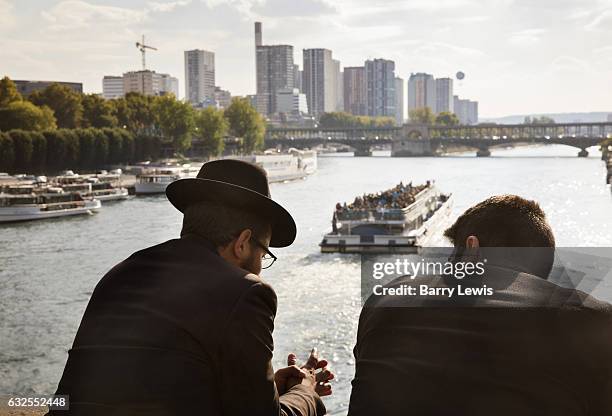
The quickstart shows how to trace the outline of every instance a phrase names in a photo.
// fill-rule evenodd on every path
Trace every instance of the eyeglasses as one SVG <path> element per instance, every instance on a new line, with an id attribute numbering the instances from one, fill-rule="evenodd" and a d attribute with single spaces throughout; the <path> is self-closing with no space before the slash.
<path id="1" fill-rule="evenodd" d="M 266 269 L 272 266 L 277 259 L 277 257 L 272 253 L 268 250 L 268 248 L 256 239 L 254 237 L 253 240 L 257 246 L 258 246 L 264 250 L 266 254 L 262 257 L 262 269 Z"/>

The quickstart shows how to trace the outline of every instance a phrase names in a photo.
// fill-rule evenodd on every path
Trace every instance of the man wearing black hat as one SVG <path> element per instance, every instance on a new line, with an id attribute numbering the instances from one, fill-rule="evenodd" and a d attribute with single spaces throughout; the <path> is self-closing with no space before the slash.
<path id="1" fill-rule="evenodd" d="M 204 164 L 197 178 L 179 180 L 169 185 L 166 192 L 169 201 L 185 215 L 181 237 L 135 253 L 108 272 L 98 284 L 90 300 L 72 347 L 57 393 L 69 395 L 70 410 L 49 414 L 76 415 L 285 415 L 318 415 L 326 413 L 319 395 L 332 394 L 328 381 L 334 376 L 325 368 L 326 362 L 312 353 L 306 365 L 300 369 L 295 365 L 295 357 L 290 355 L 287 367 L 274 373 L 271 364 L 273 346 L 272 333 L 277 304 L 275 292 L 257 274 L 276 259 L 267 247 L 286 247 L 294 241 L 297 227 L 290 214 L 270 198 L 266 172 L 257 166 L 237 160 L 219 160 Z"/>

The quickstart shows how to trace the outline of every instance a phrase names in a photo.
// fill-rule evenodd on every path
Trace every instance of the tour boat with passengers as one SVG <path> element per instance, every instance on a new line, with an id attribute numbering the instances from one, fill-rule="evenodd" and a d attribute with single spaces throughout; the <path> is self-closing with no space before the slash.
<path id="1" fill-rule="evenodd" d="M 414 253 L 430 239 L 446 222 L 451 210 L 453 195 L 440 193 L 433 182 L 427 181 L 424 185 L 400 184 L 386 191 L 355 198 L 354 203 L 342 205 L 338 203 L 332 217 L 332 232 L 325 235 L 320 245 L 322 253 Z"/>
<path id="2" fill-rule="evenodd" d="M 101 201 L 91 198 L 84 198 L 79 192 L 67 192 L 58 187 L 30 185 L 3 186 L 0 191 L 0 223 L 25 221 L 96 213 L 101 207 Z"/>

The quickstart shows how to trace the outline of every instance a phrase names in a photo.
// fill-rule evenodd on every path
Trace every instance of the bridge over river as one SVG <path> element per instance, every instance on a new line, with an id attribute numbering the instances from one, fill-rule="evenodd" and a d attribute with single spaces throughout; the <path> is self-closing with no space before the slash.
<path id="1" fill-rule="evenodd" d="M 490 148 L 497 146 L 509 146 L 522 143 L 547 144 L 559 144 L 571 146 L 580 149 L 578 156 L 588 156 L 587 148 L 598 145 L 608 137 L 612 137 L 612 122 L 589 123 L 519 124 L 514 125 L 484 124 L 469 126 L 430 126 L 422 124 L 406 124 L 400 127 L 352 128 L 268 128 L 265 139 L 266 147 L 280 147 L 311 148 L 318 145 L 334 143 L 354 147 L 356 156 L 371 156 L 371 149 L 376 146 L 391 145 L 392 156 L 434 156 L 451 151 L 470 148 L 476 150 L 477 156 L 490 156 Z"/>

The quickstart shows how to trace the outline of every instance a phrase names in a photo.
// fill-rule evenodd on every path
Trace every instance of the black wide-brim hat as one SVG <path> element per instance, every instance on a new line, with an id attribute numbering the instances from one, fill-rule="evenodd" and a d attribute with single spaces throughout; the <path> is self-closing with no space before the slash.
<path id="1" fill-rule="evenodd" d="M 217 202 L 252 212 L 269 221 L 272 229 L 270 247 L 285 247 L 291 245 L 295 239 L 297 231 L 296 224 L 289 212 L 276 202 L 271 199 L 266 172 L 261 167 L 244 161 L 231 159 L 221 159 L 205 163 L 199 172 L 196 178 L 181 179 L 173 182 L 166 187 L 166 196 L 173 206 L 183 213 L 189 205 L 197 202 L 210 201 Z"/>

